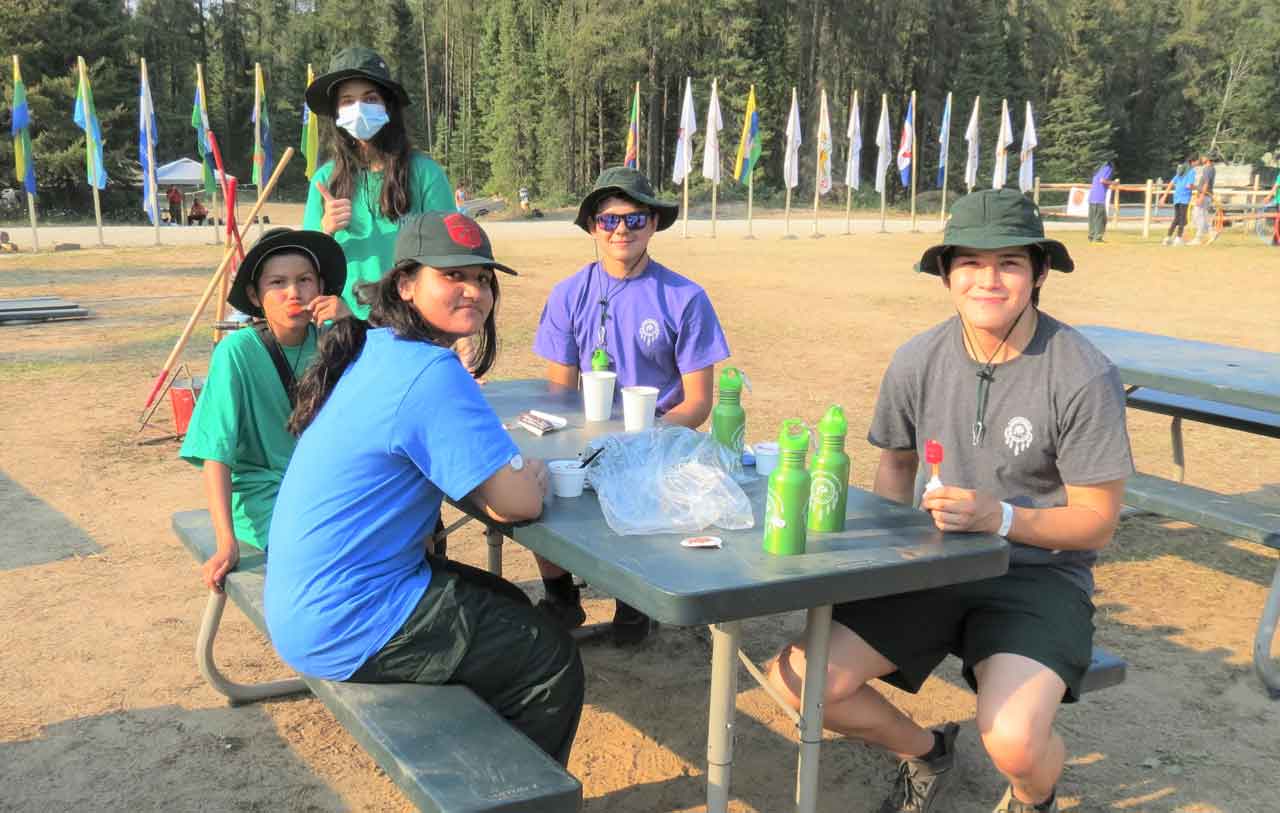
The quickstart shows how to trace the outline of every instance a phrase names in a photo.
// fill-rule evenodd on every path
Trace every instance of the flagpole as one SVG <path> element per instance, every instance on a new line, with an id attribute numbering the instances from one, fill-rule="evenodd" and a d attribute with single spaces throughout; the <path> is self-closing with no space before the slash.
<path id="1" fill-rule="evenodd" d="M 879 172 L 878 167 L 878 179 L 880 187 L 881 199 L 881 233 L 887 232 L 886 224 L 887 208 L 886 193 L 887 187 L 887 183 Z M 887 108 L 887 94 L 882 94 L 882 116 Z"/>
<path id="2" fill-rule="evenodd" d="M 747 220 L 747 234 L 745 239 L 755 239 L 752 230 L 753 193 L 753 167 L 751 172 L 748 176 L 748 197 Z"/>
<path id="3" fill-rule="evenodd" d="M 911 113 L 912 125 L 911 148 L 911 229 L 913 233 L 918 231 L 917 224 L 916 198 L 917 192 L 917 171 L 919 152 L 917 145 L 917 137 L 916 121 L 918 114 L 916 107 L 916 91 L 913 90 L 911 96 Z"/>
<path id="4" fill-rule="evenodd" d="M 93 178 L 90 182 L 93 197 L 99 247 L 105 247 L 99 191 L 96 182 L 96 178 L 100 168 L 95 165 L 90 172 Z M 85 108 L 86 128 L 85 134 L 87 154 L 93 155 L 91 124 L 88 117 L 89 112 L 87 103 Z M 78 56 L 78 65 L 81 87 L 88 88 L 87 66 L 82 56 Z"/>
<path id="5" fill-rule="evenodd" d="M 258 88 L 265 87 L 262 77 L 260 63 L 255 63 L 255 134 L 255 145 L 253 159 L 256 163 L 258 152 L 262 149 L 261 138 L 261 107 L 265 100 L 259 97 Z M 263 219 L 260 215 L 257 219 L 259 239 L 263 237 L 264 230 Z M 260 201 L 262 197 L 262 189 L 260 185 L 256 187 L 256 200 Z M 261 169 L 258 176 L 261 177 Z"/>
<path id="6" fill-rule="evenodd" d="M 635 82 L 635 102 L 634 102 L 636 113 L 636 164 L 637 172 L 642 165 L 641 158 L 641 129 L 640 106 L 639 98 L 640 94 L 640 81 Z"/>
<path id="7" fill-rule="evenodd" d="M 215 306 L 215 321 L 223 321 L 226 313 L 226 298 L 229 287 L 231 275 L 227 274 L 222 277 L 220 288 Z M 219 243 L 218 236 L 217 213 L 219 209 L 216 203 L 220 189 L 219 184 L 226 182 L 224 178 L 215 178 L 215 185 L 213 196 L 215 205 L 209 208 L 209 213 L 215 235 L 215 244 Z M 201 105 L 207 110 L 208 99 L 205 87 L 202 64 L 196 63 L 197 82 Z M 230 251 L 231 245 L 231 236 L 228 228 L 224 243 L 224 251 Z M 215 330 L 213 334 L 213 340 L 215 344 L 221 339 L 220 331 Z M 207 161 L 207 157 L 202 156 L 202 160 Z M 208 138 L 207 133 L 201 137 Z"/>
<path id="8" fill-rule="evenodd" d="M 152 192 L 152 204 L 154 208 L 154 237 L 156 246 L 161 246 L 159 222 L 159 215 L 158 180 L 156 176 L 156 167 L 154 153 L 154 143 L 155 133 L 150 131 L 147 141 L 148 164 L 150 178 L 144 180 L 144 190 L 146 180 L 150 180 Z M 150 90 L 149 75 L 145 58 L 141 58 L 140 63 L 142 77 L 150 97 Z M 150 128 L 151 116 L 147 116 L 145 128 Z"/>
<path id="9" fill-rule="evenodd" d="M 711 238 L 715 239 L 717 235 L 716 233 L 717 211 L 718 182 L 714 182 L 712 188 L 711 213 Z"/>
<path id="10" fill-rule="evenodd" d="M 939 223 L 944 225 L 946 220 L 948 178 L 949 165 L 951 161 L 949 149 L 950 120 L 948 116 L 947 123 L 947 131 L 944 135 L 946 150 L 946 160 L 943 165 L 943 175 L 942 192 Z M 949 112 L 952 99 L 952 94 L 949 91 L 946 102 L 946 108 Z"/>
<path id="11" fill-rule="evenodd" d="M 851 203 L 852 197 L 852 185 L 846 182 L 846 227 L 844 235 L 852 235 Z M 851 95 L 851 119 L 856 114 L 857 104 L 857 92 L 855 88 Z M 852 142 L 849 149 L 852 150 Z M 846 158 L 847 163 L 850 158 Z"/>

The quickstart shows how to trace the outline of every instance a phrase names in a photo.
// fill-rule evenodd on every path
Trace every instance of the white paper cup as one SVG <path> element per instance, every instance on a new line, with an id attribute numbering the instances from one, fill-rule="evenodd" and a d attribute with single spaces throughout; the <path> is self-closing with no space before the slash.
<path id="1" fill-rule="evenodd" d="M 642 431 L 654 426 L 658 388 L 647 386 L 630 386 L 622 388 L 622 395 L 625 430 L 629 432 Z"/>
<path id="2" fill-rule="evenodd" d="M 617 374 L 611 371 L 589 371 L 581 374 L 585 416 L 587 422 L 597 422 L 611 420 L 613 397 Z"/>
<path id="3" fill-rule="evenodd" d="M 564 460 L 555 460 L 547 463 L 551 478 L 552 492 L 555 496 L 563 498 L 576 498 L 582 494 L 587 469 L 581 467 L 579 460 Z"/>
<path id="4" fill-rule="evenodd" d="M 776 468 L 779 457 L 779 447 L 776 442 L 754 443 L 755 466 L 759 476 L 766 476 Z"/>

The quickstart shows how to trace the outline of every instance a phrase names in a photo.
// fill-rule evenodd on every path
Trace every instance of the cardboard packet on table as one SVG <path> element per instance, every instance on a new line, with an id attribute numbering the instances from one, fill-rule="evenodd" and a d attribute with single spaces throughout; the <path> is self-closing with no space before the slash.
<path id="1" fill-rule="evenodd" d="M 517 418 L 517 424 L 531 433 L 540 436 L 558 429 L 563 429 L 568 423 L 567 418 L 535 410 L 530 410 L 520 414 Z"/>

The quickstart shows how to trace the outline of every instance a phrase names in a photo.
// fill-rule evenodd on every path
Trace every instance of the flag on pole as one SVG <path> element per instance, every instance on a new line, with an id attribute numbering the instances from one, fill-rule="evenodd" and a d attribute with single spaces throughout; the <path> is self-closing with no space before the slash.
<path id="1" fill-rule="evenodd" d="M 640 139 L 639 122 L 640 101 L 639 92 L 639 83 L 636 83 L 631 109 L 630 120 L 626 144 L 626 150 L 624 160 L 624 165 L 629 168 L 638 169 L 639 159 L 639 143 Z"/>
<path id="2" fill-rule="evenodd" d="M 1013 132 L 1008 110 L 1007 99 L 1003 100 L 999 133 L 997 137 L 995 164 L 993 170 L 992 189 L 1000 189 L 1005 186 L 1007 179 L 1008 147 L 1014 143 Z"/>
<path id="3" fill-rule="evenodd" d="M 302 139 L 301 150 L 305 158 L 305 175 L 309 179 L 313 176 L 317 168 L 318 156 L 318 123 L 304 100 L 302 122 Z M 307 86 L 314 82 L 314 74 L 311 64 L 307 65 Z"/>
<path id="4" fill-rule="evenodd" d="M 853 189 L 860 189 L 860 155 L 862 147 L 862 142 L 858 94 L 855 89 L 851 105 L 849 120 L 846 133 L 850 143 L 845 176 L 845 184 Z"/>
<path id="5" fill-rule="evenodd" d="M 704 151 L 702 172 L 703 176 L 717 185 L 721 179 L 721 161 L 718 143 L 718 133 L 724 127 L 718 97 L 717 82 L 713 79 L 712 89 L 708 109 L 706 123 L 706 136 Z"/>
<path id="6" fill-rule="evenodd" d="M 693 168 L 693 149 L 692 138 L 696 130 L 696 116 L 692 94 L 691 78 L 687 77 L 676 147 L 673 172 L 673 183 L 678 184 L 683 183 L 688 175 L 692 174 Z"/>
<path id="7" fill-rule="evenodd" d="M 274 164 L 268 107 L 263 74 L 259 65 L 255 65 L 255 97 L 252 117 L 255 138 L 253 158 L 252 181 L 259 189 L 270 177 Z"/>
<path id="8" fill-rule="evenodd" d="M 142 208 L 154 226 L 159 220 L 158 195 L 155 169 L 151 161 L 157 142 L 158 125 L 144 59 L 140 71 L 139 114 L 139 161 L 143 178 L 143 193 Z"/>
<path id="9" fill-rule="evenodd" d="M 897 165 L 902 183 L 904 187 L 910 187 L 911 183 L 912 166 L 914 149 L 914 98 L 909 103 L 900 139 L 900 144 L 897 154 Z"/>
<path id="10" fill-rule="evenodd" d="M 754 84 L 750 89 L 744 116 L 744 122 L 740 141 L 734 165 L 734 177 L 742 184 L 748 184 L 754 166 L 761 154 L 761 147 L 759 127 L 759 118 L 754 91 Z"/>
<path id="11" fill-rule="evenodd" d="M 11 133 L 14 140 L 15 160 L 15 177 L 20 180 L 29 196 L 36 194 L 36 180 L 35 169 L 29 134 L 30 118 L 29 106 L 27 102 L 25 86 L 20 73 L 18 58 L 13 58 L 14 80 Z"/>
<path id="12" fill-rule="evenodd" d="M 216 193 L 217 182 L 215 178 L 213 168 L 215 160 L 212 147 L 213 134 L 209 124 L 203 89 L 197 81 L 193 103 L 193 109 L 191 119 L 191 126 L 195 129 L 198 151 L 202 161 L 203 169 L 203 182 L 206 193 L 211 201 Z"/>
<path id="13" fill-rule="evenodd" d="M 1032 191 L 1034 184 L 1034 151 L 1038 145 L 1031 105 L 1027 100 L 1025 110 L 1025 122 L 1020 152 L 1019 185 L 1020 190 L 1024 193 Z"/>
<path id="14" fill-rule="evenodd" d="M 825 194 L 831 191 L 832 185 L 832 136 L 828 106 L 827 96 L 824 88 L 821 92 L 820 99 L 820 108 L 816 139 L 817 143 L 817 170 L 816 187 L 818 194 Z"/>
<path id="15" fill-rule="evenodd" d="M 107 177 L 103 163 L 103 146 L 101 129 L 94 104 L 88 71 L 83 57 L 78 57 L 80 77 L 73 116 L 74 122 L 86 133 L 86 174 L 87 182 L 98 189 L 104 189 L 107 183 Z"/>
<path id="16" fill-rule="evenodd" d="M 797 93 L 793 86 L 793 96 L 786 129 L 786 143 L 784 157 L 784 179 L 787 189 L 794 188 L 798 185 L 799 150 L 802 142 L 801 127 Z"/>
<path id="17" fill-rule="evenodd" d="M 939 142 L 940 147 L 938 168 L 936 184 L 940 189 L 943 185 L 949 150 L 949 138 L 951 119 L 952 94 L 949 92 L 946 99 L 940 127 Z"/>
<path id="18" fill-rule="evenodd" d="M 979 162 L 979 139 L 980 135 L 979 120 L 980 96 L 976 96 L 970 119 L 964 137 L 967 143 L 967 157 L 965 173 L 965 180 L 966 186 L 970 191 L 976 186 Z"/>
<path id="19" fill-rule="evenodd" d="M 885 184 L 886 174 L 890 161 L 891 150 L 893 149 L 887 106 L 887 99 L 882 99 L 882 107 L 876 137 L 876 144 L 878 149 L 875 188 L 876 192 L 883 194 L 886 190 Z"/>

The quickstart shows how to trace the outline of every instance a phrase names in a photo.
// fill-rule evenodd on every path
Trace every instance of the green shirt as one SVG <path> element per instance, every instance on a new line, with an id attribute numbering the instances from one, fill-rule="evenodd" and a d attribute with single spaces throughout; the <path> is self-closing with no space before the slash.
<path id="1" fill-rule="evenodd" d="M 352 208 L 351 219 L 347 227 L 336 232 L 333 236 L 342 247 L 347 259 L 347 278 L 342 296 L 354 314 L 361 319 L 368 318 L 369 308 L 358 303 L 354 293 L 355 286 L 379 280 L 394 265 L 394 251 L 399 228 L 398 222 L 386 218 L 381 209 L 383 172 L 363 171 L 356 175 L 351 200 Z M 409 214 L 437 211 L 455 211 L 453 191 L 444 171 L 434 160 L 422 153 L 413 152 L 409 174 Z M 313 184 L 317 182 L 327 184 L 334 170 L 334 162 L 328 161 L 313 176 L 304 215 L 303 229 L 320 230 L 324 209 L 323 199 Z"/>
<path id="2" fill-rule="evenodd" d="M 197 401 L 179 456 L 198 467 L 207 459 L 228 465 L 231 476 L 231 515 L 237 540 L 266 550 L 272 512 L 279 487 L 297 440 L 285 428 L 292 407 L 268 351 L 253 328 L 246 327 L 226 336 L 214 349 L 206 381 Z M 316 350 L 316 331 L 311 327 L 301 347 L 280 347 L 299 379 Z"/>

